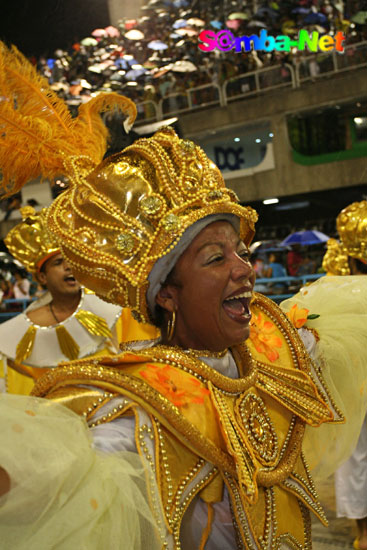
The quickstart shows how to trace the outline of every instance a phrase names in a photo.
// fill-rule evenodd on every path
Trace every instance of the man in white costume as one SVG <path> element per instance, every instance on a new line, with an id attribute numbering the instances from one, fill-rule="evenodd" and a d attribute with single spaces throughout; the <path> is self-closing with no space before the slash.
<path id="1" fill-rule="evenodd" d="M 120 327 L 117 323 L 122 311 L 121 307 L 109 304 L 81 287 L 72 274 L 71 267 L 61 255 L 57 242 L 47 234 L 44 224 L 44 210 L 38 213 L 31 207 L 24 207 L 22 211 L 23 221 L 11 230 L 5 240 L 9 251 L 17 259 L 47 288 L 48 292 L 19 315 L 0 325 L 0 355 L 1 359 L 0 374 L 0 390 L 20 394 L 29 394 L 36 380 L 49 368 L 54 368 L 61 362 L 96 355 L 110 355 L 118 352 Z"/>

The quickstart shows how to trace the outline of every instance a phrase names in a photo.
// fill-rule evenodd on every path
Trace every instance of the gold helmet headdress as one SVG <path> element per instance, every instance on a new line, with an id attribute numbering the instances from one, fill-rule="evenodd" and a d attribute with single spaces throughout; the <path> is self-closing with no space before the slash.
<path id="1" fill-rule="evenodd" d="M 367 201 L 365 200 L 358 202 L 354 202 L 341 211 L 337 218 L 336 225 L 342 244 L 348 255 L 361 261 L 367 264 Z"/>
<path id="2" fill-rule="evenodd" d="M 226 188 L 218 168 L 210 161 L 201 148 L 190 141 L 180 139 L 171 128 L 164 127 L 149 139 L 140 139 L 120 153 L 107 159 L 88 175 L 76 175 L 74 185 L 56 199 L 49 209 L 48 216 L 49 228 L 62 243 L 63 254 L 67 257 L 77 278 L 105 299 L 132 309 L 140 320 L 147 320 L 152 314 L 147 305 L 148 278 L 155 263 L 173 250 L 187 229 L 200 220 L 214 214 L 235 215 L 240 221 L 239 233 L 246 243 L 250 243 L 254 233 L 254 224 L 257 218 L 255 211 L 240 205 L 234 193 Z"/>
<path id="3" fill-rule="evenodd" d="M 350 274 L 350 270 L 348 262 L 348 256 L 346 252 L 341 243 L 340 243 L 335 239 L 329 239 L 327 242 L 327 251 L 323 257 L 322 266 L 325 271 L 330 275 L 344 276 Z"/>
<path id="4" fill-rule="evenodd" d="M 342 210 L 337 217 L 336 224 L 340 239 L 340 243 L 331 238 L 328 242 L 328 249 L 323 260 L 323 268 L 329 273 L 336 275 L 351 275 L 348 259 L 348 256 L 355 258 L 366 264 L 367 262 L 367 201 L 354 202 Z"/>
<path id="5" fill-rule="evenodd" d="M 139 320 L 145 321 L 150 317 L 146 294 L 149 285 L 148 278 L 154 265 L 176 247 L 184 233 L 197 222 L 212 215 L 231 216 L 239 220 L 239 234 L 248 245 L 252 240 L 257 214 L 252 208 L 241 206 L 234 192 L 226 188 L 219 170 L 200 148 L 190 141 L 180 139 L 171 128 L 164 127 L 150 139 L 140 139 L 121 152 L 100 162 L 103 154 L 100 147 L 89 156 L 88 146 L 81 151 L 74 139 L 74 152 L 55 149 L 54 155 L 60 160 L 58 167 L 70 179 L 70 187 L 57 198 L 48 210 L 47 221 L 50 230 L 59 242 L 63 254 L 69 262 L 77 279 L 104 299 L 132 309 Z M 77 128 L 73 127 L 74 136 L 89 130 L 89 143 L 92 148 L 94 132 L 100 144 L 102 134 L 106 146 L 106 130 L 102 131 L 98 122 L 94 123 L 98 109 L 90 109 L 94 116 L 90 125 L 83 123 L 90 102 L 80 107 L 78 119 L 82 122 Z M 115 94 L 110 94 L 109 106 L 113 106 L 113 99 L 129 114 L 131 123 L 134 116 L 130 101 Z M 41 157 L 51 152 L 43 150 Z M 53 168 L 50 172 L 54 176 L 57 172 Z"/>
<path id="6" fill-rule="evenodd" d="M 56 239 L 47 231 L 46 216 L 46 208 L 37 213 L 33 207 L 27 206 L 20 210 L 23 221 L 12 228 L 4 240 L 9 251 L 16 259 L 22 263 L 29 272 L 35 273 L 41 269 L 43 264 L 52 256 L 60 252 L 60 248 Z"/>

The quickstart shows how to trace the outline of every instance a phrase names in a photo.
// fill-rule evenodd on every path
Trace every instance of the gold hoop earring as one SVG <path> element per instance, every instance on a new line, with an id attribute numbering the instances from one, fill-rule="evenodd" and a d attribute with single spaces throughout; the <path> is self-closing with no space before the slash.
<path id="1" fill-rule="evenodd" d="M 176 314 L 174 310 L 172 313 L 172 317 L 169 319 L 167 327 L 167 340 L 170 341 L 173 337 L 175 329 L 176 318 Z"/>

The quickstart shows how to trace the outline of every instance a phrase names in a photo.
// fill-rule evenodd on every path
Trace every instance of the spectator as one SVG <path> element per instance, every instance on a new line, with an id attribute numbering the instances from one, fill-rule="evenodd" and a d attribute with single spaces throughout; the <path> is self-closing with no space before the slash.
<path id="1" fill-rule="evenodd" d="M 14 295 L 12 286 L 11 282 L 5 279 L 1 279 L 0 282 L 0 287 L 2 294 L 2 301 L 5 300 L 14 298 Z"/>
<path id="2" fill-rule="evenodd" d="M 14 277 L 16 281 L 13 287 L 14 295 L 14 299 L 30 299 L 30 292 L 29 294 L 31 284 L 28 278 L 27 279 L 27 274 L 25 270 L 18 270 L 14 272 Z"/>
<path id="3" fill-rule="evenodd" d="M 287 257 L 287 270 L 289 275 L 292 276 L 297 276 L 300 265 L 302 264 L 303 258 L 300 252 L 300 245 L 298 244 L 294 244 L 293 246 L 292 244 L 292 249 L 288 252 Z"/>
<path id="4" fill-rule="evenodd" d="M 316 270 L 316 265 L 315 261 L 311 259 L 312 258 L 308 255 L 307 255 L 303 258 L 302 262 L 299 267 L 298 271 L 298 275 L 305 275 L 314 274 Z"/>
<path id="5" fill-rule="evenodd" d="M 269 256 L 269 263 L 268 267 L 264 271 L 264 276 L 270 278 L 274 278 L 287 277 L 287 273 L 285 267 L 281 264 L 279 254 L 272 252 Z M 280 282 L 276 282 L 273 284 L 269 285 L 270 293 L 273 294 L 280 294 L 284 293 L 287 289 L 287 284 Z"/>

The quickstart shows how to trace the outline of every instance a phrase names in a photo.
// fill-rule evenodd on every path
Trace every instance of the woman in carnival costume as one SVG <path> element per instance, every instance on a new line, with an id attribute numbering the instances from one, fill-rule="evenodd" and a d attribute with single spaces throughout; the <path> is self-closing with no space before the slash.
<path id="1" fill-rule="evenodd" d="M 251 208 L 242 207 L 233 192 L 226 188 L 219 170 L 193 142 L 179 139 L 171 128 L 163 128 L 150 139 L 140 139 L 120 153 L 100 162 L 103 154 L 90 156 L 53 149 L 54 164 L 59 164 L 70 179 L 70 189 L 58 197 L 49 210 L 47 220 L 50 231 L 56 235 L 76 277 L 104 299 L 132 309 L 140 323 L 150 320 L 162 329 L 161 342 L 132 343 L 120 356 L 93 361 L 81 360 L 49 372 L 37 382 L 33 395 L 47 399 L 25 398 L 3 400 L 1 417 L 8 428 L 6 449 L 15 457 L 19 440 L 25 445 L 29 432 L 41 424 L 50 425 L 46 417 L 63 403 L 71 430 L 74 422 L 94 446 L 82 455 L 100 470 L 91 477 L 85 473 L 77 489 L 70 482 L 71 472 L 58 453 L 57 467 L 46 468 L 55 490 L 42 472 L 47 499 L 36 494 L 45 534 L 53 524 L 62 525 L 64 537 L 78 536 L 72 518 L 88 528 L 108 533 L 112 523 L 116 533 L 131 526 L 131 539 L 106 539 L 103 548 L 143 548 L 139 535 L 148 536 L 157 547 L 173 549 L 311 549 L 310 512 L 325 521 L 302 449 L 306 424 L 314 428 L 324 424 L 344 421 L 322 380 L 320 367 L 313 363 L 290 319 L 270 300 L 253 292 L 255 277 L 247 255 L 257 216 Z M 0 524 L 8 523 L 0 535 L 10 537 L 18 536 L 20 549 L 24 534 L 10 524 L 15 506 L 24 521 L 24 530 L 31 530 L 37 548 L 48 548 L 19 504 L 24 472 L 0 451 L 5 502 L 0 509 Z M 147 489 L 150 514 L 128 498 L 114 483 L 121 477 L 129 489 L 131 468 L 123 469 L 128 456 L 142 461 L 147 483 L 136 482 L 142 500 Z M 37 440 L 37 449 L 57 447 L 59 435 L 47 433 L 46 440 Z M 120 520 L 102 513 L 112 491 L 115 500 L 107 509 L 120 512 Z M 116 101 L 132 112 L 132 104 L 119 96 L 109 96 L 105 104 Z M 78 498 L 84 501 L 74 519 L 70 511 Z M 27 478 L 31 484 L 37 476 L 30 465 Z M 54 548 L 63 548 L 63 541 L 52 539 Z M 20 411 L 16 419 L 10 422 L 14 407 Z M 90 427 L 89 436 L 84 422 L 71 411 L 77 412 Z M 85 547 L 96 549 L 90 536 Z M 14 175 L 13 189 L 22 184 Z M 310 453 L 310 459 L 315 467 L 318 459 Z M 91 507 L 98 517 L 91 521 Z M 62 484 L 62 499 L 57 489 Z"/>

